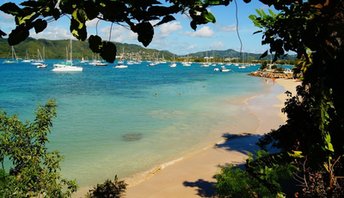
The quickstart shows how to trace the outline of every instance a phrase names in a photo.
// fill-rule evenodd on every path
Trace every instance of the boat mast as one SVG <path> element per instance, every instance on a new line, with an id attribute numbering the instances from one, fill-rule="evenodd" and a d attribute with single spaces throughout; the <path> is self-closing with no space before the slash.
<path id="1" fill-rule="evenodd" d="M 70 60 L 72 63 L 72 39 L 70 39 Z"/>
<path id="2" fill-rule="evenodd" d="M 11 46 L 12 54 L 12 60 L 18 60 L 18 59 L 15 52 L 14 47 L 15 46 Z"/>

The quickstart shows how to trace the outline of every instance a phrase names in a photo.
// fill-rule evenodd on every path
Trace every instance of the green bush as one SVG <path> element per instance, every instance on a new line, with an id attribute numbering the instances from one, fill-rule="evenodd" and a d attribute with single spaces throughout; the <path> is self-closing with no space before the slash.
<path id="1" fill-rule="evenodd" d="M 294 166 L 290 164 L 286 161 L 282 161 L 286 157 L 279 154 L 273 155 L 275 154 L 270 155 L 264 151 L 258 151 L 256 156 L 251 155 L 247 161 L 246 166 L 246 170 L 243 170 L 237 167 L 231 166 L 222 167 L 221 172 L 215 176 L 217 183 L 215 184 L 216 192 L 219 197 L 284 197 L 284 193 L 282 191 L 281 183 L 291 178 L 293 172 L 297 171 Z"/>
<path id="2" fill-rule="evenodd" d="M 70 197 L 72 193 L 77 190 L 77 185 L 75 180 L 67 180 L 63 178 L 60 173 L 60 163 L 63 158 L 58 151 L 49 151 L 46 146 L 49 141 L 48 136 L 53 123 L 52 120 L 56 115 L 56 106 L 55 101 L 50 100 L 44 105 L 37 108 L 35 120 L 31 122 L 27 121 L 23 122 L 16 116 L 9 116 L 4 112 L 0 111 L 0 193 L 0 197 L 38 197 L 42 196 L 51 197 Z"/>
<path id="3" fill-rule="evenodd" d="M 275 197 L 277 196 L 272 196 L 270 190 L 259 182 L 259 181 L 249 175 L 245 170 L 241 170 L 240 168 L 231 166 L 227 166 L 222 168 L 221 173 L 216 175 L 215 177 L 217 181 L 216 186 L 215 184 L 216 190 L 216 194 L 220 197 Z"/>
<path id="4" fill-rule="evenodd" d="M 90 190 L 87 196 L 89 198 L 120 198 L 124 193 L 126 189 L 127 184 L 123 181 L 119 181 L 117 176 L 116 174 L 114 181 L 108 180 L 110 179 L 106 180 L 103 184 L 97 184 L 97 186 Z"/>

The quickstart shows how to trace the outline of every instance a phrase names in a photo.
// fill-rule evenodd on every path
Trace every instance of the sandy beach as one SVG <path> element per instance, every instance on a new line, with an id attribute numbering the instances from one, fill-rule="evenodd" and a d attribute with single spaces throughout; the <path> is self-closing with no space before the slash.
<path id="1" fill-rule="evenodd" d="M 271 87 L 279 88 L 281 92 L 276 95 L 276 92 L 263 94 L 251 97 L 242 102 L 243 107 L 248 109 L 259 120 L 259 124 L 254 131 L 240 132 L 241 133 L 228 131 L 220 136 L 213 138 L 211 142 L 203 148 L 185 155 L 172 161 L 157 166 L 145 172 L 133 176 L 129 178 L 123 178 L 128 185 L 125 196 L 129 198 L 149 198 L 188 197 L 210 197 L 214 194 L 214 190 L 213 186 L 215 182 L 214 175 L 220 171 L 220 166 L 228 164 L 240 164 L 245 162 L 248 152 L 253 152 L 259 148 L 254 144 L 263 134 L 277 128 L 285 122 L 286 116 L 281 111 L 285 101 L 286 97 L 285 91 L 289 91 L 295 94 L 295 87 L 301 83 L 294 80 L 278 79 L 273 81 L 265 78 L 265 82 Z M 78 190 L 72 197 L 83 197 L 88 192 L 88 188 L 85 187 Z M 271 104 L 271 96 L 277 101 Z"/>
<path id="2" fill-rule="evenodd" d="M 222 137 L 222 141 L 210 145 L 197 152 L 188 155 L 175 161 L 156 168 L 146 173 L 146 176 L 139 181 L 134 181 L 126 178 L 126 181 L 129 185 L 125 197 L 131 198 L 146 197 L 209 197 L 214 193 L 212 187 L 215 181 L 213 177 L 220 170 L 220 166 L 230 163 L 234 164 L 243 163 L 247 157 L 247 152 L 252 152 L 257 149 L 255 142 L 260 138 L 262 134 L 266 133 L 284 123 L 286 118 L 284 114 L 282 114 L 280 110 L 284 103 L 287 95 L 283 93 L 287 90 L 295 94 L 295 88 L 299 83 L 294 80 L 278 79 L 273 82 L 268 78 L 266 83 L 276 83 L 276 86 L 282 86 L 284 91 L 277 96 L 278 103 L 273 105 L 264 103 L 264 95 L 257 97 L 253 97 L 246 101 L 246 104 L 254 114 L 260 118 L 260 122 L 258 128 L 253 132 L 251 131 L 247 134 L 229 136 Z"/>

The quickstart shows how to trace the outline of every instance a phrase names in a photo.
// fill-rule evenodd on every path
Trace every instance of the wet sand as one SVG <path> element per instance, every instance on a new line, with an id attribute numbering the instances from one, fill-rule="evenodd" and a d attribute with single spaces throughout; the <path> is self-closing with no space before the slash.
<path id="1" fill-rule="evenodd" d="M 198 151 L 178 159 L 174 161 L 155 168 L 147 172 L 140 180 L 128 178 L 126 181 L 129 185 L 125 197 L 131 198 L 148 197 L 152 198 L 155 197 L 208 197 L 212 196 L 214 192 L 213 187 L 215 180 L 213 176 L 220 171 L 220 166 L 228 164 L 239 164 L 245 162 L 248 152 L 253 152 L 259 148 L 254 143 L 265 133 L 276 128 L 280 125 L 284 124 L 286 117 L 280 110 L 284 105 L 285 100 L 287 97 L 284 92 L 288 90 L 294 94 L 296 86 L 300 83 L 294 80 L 278 79 L 273 81 L 270 79 L 266 79 L 266 83 L 272 83 L 278 86 L 282 86 L 283 90 L 280 94 L 276 95 L 277 102 L 271 105 L 270 100 L 266 100 L 267 95 L 262 95 L 250 98 L 245 102 L 250 111 L 259 118 L 259 125 L 255 131 L 240 135 L 224 134 L 219 142 L 211 144 Z"/>
<path id="2" fill-rule="evenodd" d="M 236 131 L 225 133 L 218 137 L 214 137 L 210 140 L 209 144 L 201 149 L 197 150 L 172 161 L 159 165 L 147 171 L 128 178 L 122 178 L 129 184 L 125 196 L 129 198 L 142 198 L 195 197 L 210 197 L 214 194 L 214 190 L 213 186 L 215 182 L 214 175 L 220 171 L 220 166 L 228 164 L 240 164 L 245 162 L 248 152 L 253 152 L 259 148 L 254 144 L 263 134 L 277 128 L 285 122 L 286 117 L 281 111 L 287 96 L 284 92 L 287 90 L 295 94 L 295 88 L 299 83 L 294 80 L 278 79 L 273 81 L 270 79 L 265 79 L 266 83 L 272 86 L 272 90 L 278 86 L 278 93 L 275 91 L 251 97 L 242 102 L 242 105 L 250 111 L 259 120 L 259 124 L 254 131 L 241 132 L 241 135 Z M 89 187 L 83 187 L 72 197 L 83 197 L 88 191 Z"/>

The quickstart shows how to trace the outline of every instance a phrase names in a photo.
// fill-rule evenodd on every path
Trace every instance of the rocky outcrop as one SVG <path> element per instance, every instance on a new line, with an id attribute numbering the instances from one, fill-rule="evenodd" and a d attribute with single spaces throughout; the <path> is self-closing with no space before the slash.
<path id="1" fill-rule="evenodd" d="M 290 79 L 294 79 L 294 77 L 293 73 L 286 73 L 271 71 L 256 71 L 251 73 L 248 75 L 254 76 L 268 78 L 273 78 L 278 79 L 276 78 Z"/>

